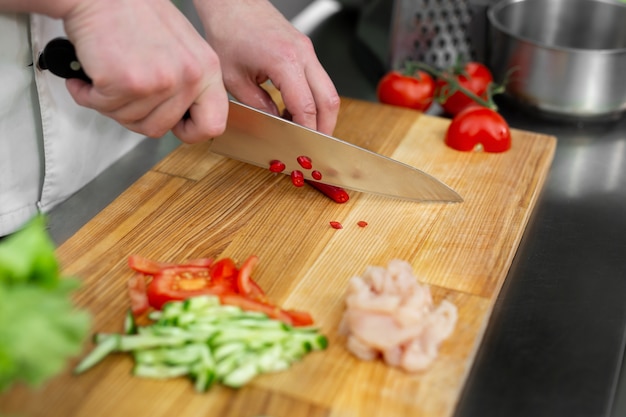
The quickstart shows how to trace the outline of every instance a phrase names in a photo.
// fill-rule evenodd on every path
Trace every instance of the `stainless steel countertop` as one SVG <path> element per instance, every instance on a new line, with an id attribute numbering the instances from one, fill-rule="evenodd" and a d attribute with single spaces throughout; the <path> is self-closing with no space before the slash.
<path id="1" fill-rule="evenodd" d="M 626 416 L 626 383 L 620 379 L 626 327 L 626 117 L 607 123 L 564 123 L 547 121 L 525 113 L 506 103 L 502 103 L 501 111 L 512 127 L 550 134 L 558 138 L 557 151 L 547 182 L 530 221 L 499 298 L 458 407 L 456 417 L 529 417 L 558 417 Z M 151 167 L 179 144 L 174 137 L 168 136 L 158 140 L 147 139 L 134 150 L 74 196 L 51 212 L 49 217 L 51 233 L 57 244 L 62 243 Z M 364 70 L 353 37 L 355 17 L 347 11 L 332 16 L 311 34 L 321 60 L 333 78 L 341 95 L 375 101 L 375 82 Z"/>

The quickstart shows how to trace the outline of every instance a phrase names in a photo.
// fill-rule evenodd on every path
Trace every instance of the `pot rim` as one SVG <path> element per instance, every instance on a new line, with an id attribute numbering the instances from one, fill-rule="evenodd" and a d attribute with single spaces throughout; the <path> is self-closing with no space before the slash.
<path id="1" fill-rule="evenodd" d="M 562 46 L 542 42 L 516 33 L 505 26 L 497 19 L 497 13 L 513 4 L 536 0 L 500 0 L 490 6 L 487 11 L 487 15 L 490 25 L 501 32 L 515 39 L 532 44 L 541 48 L 557 51 L 580 54 L 594 54 L 613 55 L 626 54 L 626 47 L 621 48 L 601 49 L 585 49 Z M 582 0 L 595 3 L 601 3 L 613 6 L 622 7 L 626 14 L 626 3 L 619 3 L 614 1 L 604 0 Z"/>

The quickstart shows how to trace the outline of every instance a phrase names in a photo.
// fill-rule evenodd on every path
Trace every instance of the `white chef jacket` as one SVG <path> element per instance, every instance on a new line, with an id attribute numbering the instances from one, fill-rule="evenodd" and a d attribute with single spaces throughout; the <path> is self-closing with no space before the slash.
<path id="1" fill-rule="evenodd" d="M 38 56 L 49 40 L 64 35 L 61 21 L 38 15 L 0 13 L 0 237 L 13 232 L 38 212 L 46 212 L 72 195 L 120 157 L 137 145 L 144 137 L 125 129 L 114 121 L 94 111 L 77 105 L 66 90 L 64 80 L 46 71 L 38 70 L 36 64 Z"/>

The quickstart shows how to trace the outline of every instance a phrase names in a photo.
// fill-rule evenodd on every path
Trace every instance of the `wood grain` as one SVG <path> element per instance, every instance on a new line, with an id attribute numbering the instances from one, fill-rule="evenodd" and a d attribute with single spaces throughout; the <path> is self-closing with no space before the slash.
<path id="1" fill-rule="evenodd" d="M 494 304 L 548 172 L 556 145 L 555 137 L 513 130 L 513 148 L 504 154 L 464 153 L 447 148 L 442 142 L 449 121 L 407 110 L 344 98 L 335 136 L 417 167 L 446 182 L 465 198 L 462 204 L 420 204 L 352 192 L 348 204 L 336 204 L 311 188 L 294 188 L 287 177 L 212 154 L 207 145 L 182 145 L 147 173 L 57 250 L 65 273 L 82 277 L 84 284 L 75 301 L 94 314 L 93 331 L 120 331 L 127 306 L 125 283 L 132 274 L 126 264 L 128 254 L 138 254 L 158 260 L 175 262 L 204 256 L 231 257 L 239 261 L 254 253 L 261 259 L 253 275 L 277 303 L 310 311 L 331 342 L 327 351 L 312 354 L 286 372 L 258 377 L 247 387 L 238 391 L 217 387 L 205 394 L 196 394 L 188 380 L 154 381 L 130 377 L 132 361 L 124 355 L 114 356 L 84 375 L 72 376 L 69 370 L 38 390 L 18 387 L 0 397 L 0 414 L 27 416 L 206 416 L 251 417 L 259 415 L 278 417 L 426 416 L 443 417 L 452 415 Z M 349 354 L 337 332 L 347 280 L 372 264 L 385 265 L 393 258 L 409 260 L 421 281 L 431 284 L 436 302 L 447 298 L 459 307 L 459 320 L 453 336 L 442 345 L 439 357 L 428 371 L 411 375 L 387 367 L 380 362 L 360 362 Z M 344 228 L 338 231 L 328 226 L 331 220 L 342 222 Z M 370 223 L 364 229 L 356 225 L 361 219 Z"/>

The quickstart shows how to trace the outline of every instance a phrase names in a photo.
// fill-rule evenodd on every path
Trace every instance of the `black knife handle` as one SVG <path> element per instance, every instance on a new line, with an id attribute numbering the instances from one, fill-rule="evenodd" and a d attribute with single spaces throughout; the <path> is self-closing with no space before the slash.
<path id="1" fill-rule="evenodd" d="M 78 58 L 73 44 L 67 38 L 55 38 L 49 42 L 39 56 L 38 63 L 38 67 L 43 70 L 49 70 L 54 74 L 65 79 L 76 78 L 80 79 L 91 84 L 92 80 L 84 71 Z"/>
<path id="2" fill-rule="evenodd" d="M 66 38 L 59 37 L 52 40 L 47 44 L 38 59 L 38 68 L 42 70 L 49 70 L 54 74 L 65 79 L 76 78 L 91 84 L 92 80 L 84 71 L 80 62 L 78 59 L 74 45 Z M 191 116 L 188 109 L 183 116 L 183 120 L 189 119 Z"/>

